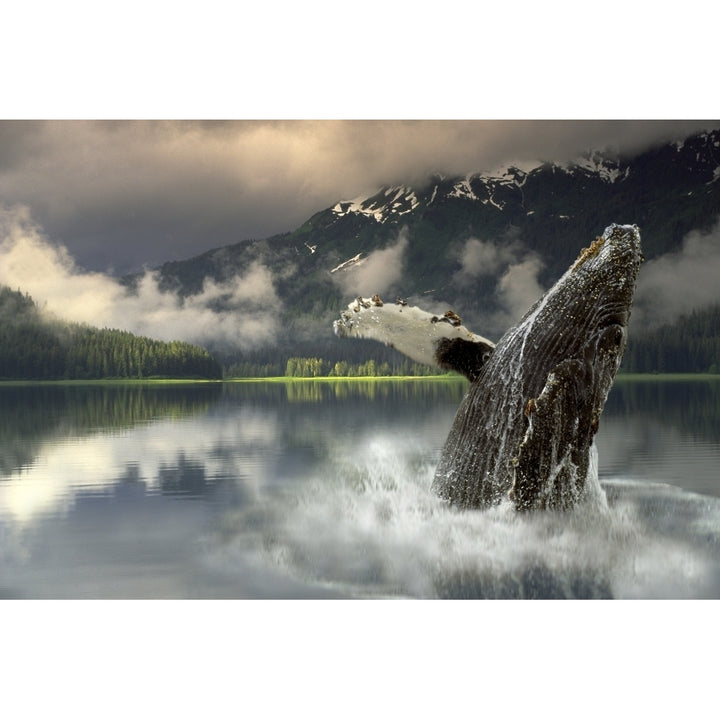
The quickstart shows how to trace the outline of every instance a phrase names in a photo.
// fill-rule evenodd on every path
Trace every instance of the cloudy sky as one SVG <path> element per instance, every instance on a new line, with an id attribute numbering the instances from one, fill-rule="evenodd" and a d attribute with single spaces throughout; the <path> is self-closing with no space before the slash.
<path id="1" fill-rule="evenodd" d="M 707 122 L 687 121 L 375 120 L 185 121 L 1 120 L 0 125 L 0 205 L 5 209 L 23 206 L 50 241 L 64 245 L 80 268 L 120 274 L 174 259 L 186 259 L 209 249 L 250 238 L 262 238 L 296 228 L 316 211 L 372 191 L 383 184 L 418 182 L 433 170 L 449 174 L 491 170 L 506 163 L 569 159 L 591 146 L 633 150 L 708 126 Z"/>
<path id="2" fill-rule="evenodd" d="M 136 299 L 127 298 L 115 277 L 239 241 L 294 230 L 311 215 L 340 201 L 368 194 L 383 184 L 419 182 L 433 171 L 448 174 L 490 171 L 504 165 L 567 160 L 592 147 L 632 152 L 715 124 L 690 118 L 718 118 L 712 75 L 716 66 L 714 28 L 688 1 L 683 16 L 655 10 L 650 33 L 645 11 L 611 0 L 597 10 L 567 12 L 563 2 L 533 3 L 522 0 L 503 9 L 476 3 L 450 3 L 444 10 L 370 0 L 361 7 L 277 2 L 248 10 L 220 0 L 208 0 L 201 9 L 178 1 L 169 13 L 165 5 L 128 0 L 120 11 L 77 0 L 61 4 L 42 1 L 3 10 L 5 32 L 0 55 L 5 72 L 0 110 L 0 282 L 28 291 L 42 306 L 68 319 L 197 341 L 241 337 L 250 347 L 274 339 L 275 316 L 261 315 L 253 297 L 275 306 L 274 286 L 264 267 L 251 267 L 229 287 L 208 285 L 192 306 L 162 292 L 149 272 Z M 519 283 L 536 294 L 534 259 L 518 255 L 514 260 L 518 282 L 499 289 L 513 313 L 527 298 L 514 292 Z M 218 293 L 232 295 L 236 310 L 218 318 L 210 310 Z M 693 247 L 715 242 L 703 236 L 689 239 L 681 261 L 693 268 Z M 468 261 L 485 247 L 468 247 Z M 656 267 L 658 283 L 669 267 Z M 387 257 L 375 263 L 386 271 Z"/>
<path id="3" fill-rule="evenodd" d="M 685 14 L 655 11 L 649 33 L 646 12 L 615 0 L 586 11 L 557 0 L 540 5 L 521 0 L 505 8 L 460 2 L 440 8 L 369 0 L 360 8 L 311 0 L 303 5 L 282 1 L 248 9 L 220 0 L 207 0 L 199 13 L 195 5 L 178 1 L 170 14 L 164 5 L 128 0 L 120 11 L 81 0 L 69 0 L 61 6 L 42 0 L 4 10 L 5 33 L 0 53 L 5 72 L 0 110 L 0 208 L 25 207 L 49 241 L 65 246 L 80 268 L 121 274 L 238 241 L 293 230 L 315 212 L 388 183 L 413 183 L 430 172 L 459 173 L 491 170 L 504 163 L 567 159 L 588 148 L 610 146 L 630 151 L 707 125 L 686 118 L 718 118 L 711 79 L 715 66 L 713 24 L 700 22 L 688 0 Z M 582 122 L 543 120 L 537 118 L 578 118 Z M 650 118 L 638 122 L 594 118 Z M 403 121 L 387 118 L 438 118 Z"/>

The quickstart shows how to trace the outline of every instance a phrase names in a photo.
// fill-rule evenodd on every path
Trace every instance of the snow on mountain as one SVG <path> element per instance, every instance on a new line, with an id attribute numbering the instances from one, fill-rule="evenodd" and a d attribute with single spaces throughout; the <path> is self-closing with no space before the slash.
<path id="1" fill-rule="evenodd" d="M 448 193 L 448 197 L 464 198 L 472 200 L 482 200 L 473 192 L 470 181 L 473 175 L 468 175 L 463 179 L 456 182 L 453 186 L 452 190 Z"/>
<path id="2" fill-rule="evenodd" d="M 610 183 L 614 183 L 618 180 L 622 180 L 628 177 L 630 171 L 629 167 L 622 168 L 618 162 L 605 158 L 599 151 L 593 151 L 577 159 L 570 165 L 568 169 L 578 168 L 592 174 L 596 175 L 606 182 Z"/>
<path id="3" fill-rule="evenodd" d="M 392 215 L 399 216 L 412 212 L 419 205 L 419 201 L 413 189 L 405 186 L 396 186 L 382 189 L 372 196 L 368 197 L 362 196 L 350 201 L 340 201 L 332 208 L 332 212 L 339 217 L 352 213 L 373 217 L 376 221 L 382 223 Z"/>
<path id="4" fill-rule="evenodd" d="M 346 270 L 352 267 L 356 267 L 364 263 L 368 259 L 362 257 L 362 253 L 358 253 L 353 257 L 339 264 L 334 268 L 330 270 L 331 275 L 336 272 Z"/>
<path id="5" fill-rule="evenodd" d="M 438 201 L 440 197 L 467 200 L 495 207 L 501 211 L 506 207 L 507 190 L 521 190 L 529 178 L 550 168 L 571 174 L 580 171 L 585 174 L 595 176 L 606 183 L 612 184 L 627 179 L 631 170 L 614 159 L 606 157 L 600 151 L 593 151 L 573 161 L 562 165 L 533 162 L 516 162 L 498 167 L 488 173 L 469 173 L 463 177 L 449 178 L 435 174 L 433 183 L 424 193 L 403 185 L 383 188 L 368 196 L 364 195 L 353 199 L 340 201 L 331 208 L 332 213 L 338 218 L 353 214 L 368 216 L 381 224 L 414 211 L 420 206 L 428 206 Z"/>

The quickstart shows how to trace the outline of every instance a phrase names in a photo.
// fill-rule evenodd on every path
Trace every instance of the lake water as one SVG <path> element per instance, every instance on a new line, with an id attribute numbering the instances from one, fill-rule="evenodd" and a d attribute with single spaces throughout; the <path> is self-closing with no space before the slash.
<path id="1" fill-rule="evenodd" d="M 0 598 L 251 598 L 392 597 L 443 598 L 720 598 L 720 380 L 615 382 L 598 433 L 599 488 L 592 498 L 572 512 L 519 515 L 505 507 L 462 513 L 445 507 L 429 490 L 439 453 L 466 387 L 464 381 L 384 381 L 349 383 L 244 383 L 177 385 L 0 386 Z"/>

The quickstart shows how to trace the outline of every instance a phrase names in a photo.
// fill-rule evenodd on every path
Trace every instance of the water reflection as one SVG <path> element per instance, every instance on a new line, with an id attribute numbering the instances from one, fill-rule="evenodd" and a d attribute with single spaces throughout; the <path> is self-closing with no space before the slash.
<path id="1" fill-rule="evenodd" d="M 650 380 L 617 382 L 609 395 L 597 439 L 601 460 L 601 477 L 606 478 L 621 476 L 635 478 L 648 478 L 658 482 L 666 482 L 691 491 L 720 497 L 720 474 L 717 469 L 720 458 L 720 382 L 715 379 L 699 379 L 688 380 L 654 381 Z"/>
<path id="2" fill-rule="evenodd" d="M 641 380 L 626 380 L 621 375 L 613 387 L 606 404 L 606 413 L 613 416 L 622 416 L 633 419 L 635 423 L 647 422 L 650 418 L 667 427 L 675 427 L 699 439 L 720 443 L 720 380 L 711 377 L 703 378 L 654 381 L 651 376 Z"/>
<path id="3" fill-rule="evenodd" d="M 32 463 L 46 441 L 62 438 L 77 437 L 99 432 L 120 431 L 168 417 L 181 418 L 205 411 L 220 398 L 223 389 L 218 385 L 141 385 L 4 385 L 0 383 L 0 473 L 7 473 Z"/>
<path id="4" fill-rule="evenodd" d="M 598 437 L 601 479 L 605 491 L 575 513 L 522 518 L 502 507 L 483 513 L 459 513 L 446 508 L 429 490 L 437 458 L 467 384 L 460 381 L 236 383 L 198 386 L 0 387 L 0 597 L 297 597 L 320 596 L 510 597 L 720 597 L 720 504 L 716 470 L 720 458 L 716 401 L 720 383 L 617 384 L 610 395 Z"/>

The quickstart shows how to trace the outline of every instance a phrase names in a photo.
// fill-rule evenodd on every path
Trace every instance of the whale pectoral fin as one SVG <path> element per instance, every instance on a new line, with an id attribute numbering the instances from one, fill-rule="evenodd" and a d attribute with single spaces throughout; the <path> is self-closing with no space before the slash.
<path id="1" fill-rule="evenodd" d="M 567 360 L 557 365 L 548 376 L 545 387 L 537 398 L 529 400 L 525 407 L 528 427 L 514 459 L 514 483 L 511 496 L 518 510 L 541 509 L 565 509 L 573 506 L 582 491 L 586 468 L 580 467 L 588 462 L 588 455 L 592 437 L 588 373 L 592 374 L 592 368 L 586 363 L 576 360 Z"/>
<path id="2" fill-rule="evenodd" d="M 448 311 L 440 317 L 400 301 L 396 303 L 384 303 L 377 295 L 372 298 L 359 298 L 349 306 L 333 324 L 335 334 L 341 337 L 367 338 L 377 340 L 393 348 L 417 362 L 461 373 L 471 380 L 475 380 L 481 368 L 495 348 L 494 343 L 469 331 L 454 312 Z"/>

